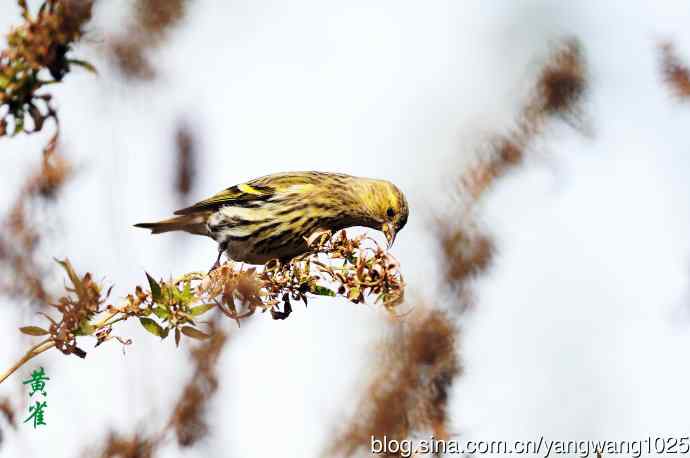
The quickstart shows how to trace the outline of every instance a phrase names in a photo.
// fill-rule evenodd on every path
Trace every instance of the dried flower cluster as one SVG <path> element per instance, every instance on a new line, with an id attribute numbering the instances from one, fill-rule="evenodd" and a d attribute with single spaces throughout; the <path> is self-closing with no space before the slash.
<path id="1" fill-rule="evenodd" d="M 77 336 L 93 334 L 94 329 L 91 321 L 95 315 L 101 311 L 101 307 L 107 298 L 102 296 L 100 286 L 92 278 L 90 273 L 86 273 L 82 278 L 78 276 L 69 262 L 65 261 L 58 261 L 64 268 L 72 285 L 66 288 L 70 294 L 61 297 L 55 304 L 51 304 L 61 316 L 60 321 L 56 321 L 47 314 L 43 314 L 51 323 L 46 333 L 42 328 L 34 327 L 26 327 L 21 329 L 26 334 L 39 336 L 49 334 L 50 340 L 56 348 L 65 354 L 74 354 L 84 359 L 87 353 L 75 345 Z"/>
<path id="2" fill-rule="evenodd" d="M 0 52 L 0 137 L 8 134 L 15 135 L 21 132 L 34 132 L 41 131 L 46 120 L 51 118 L 57 122 L 57 115 L 51 104 L 51 94 L 37 94 L 44 85 L 60 82 L 69 71 L 71 65 L 78 65 L 94 72 L 93 67 L 86 62 L 68 57 L 74 43 L 82 37 L 84 23 L 90 19 L 92 2 L 87 0 L 44 0 L 35 17 L 31 15 L 26 0 L 17 0 L 25 23 L 12 29 L 7 38 L 8 48 Z M 31 120 L 31 127 L 26 121 Z"/>
<path id="3" fill-rule="evenodd" d="M 14 297 L 24 297 L 35 303 L 44 304 L 51 302 L 44 280 L 45 276 L 36 259 L 36 251 L 41 239 L 41 235 L 36 228 L 46 226 L 47 215 L 43 211 L 40 216 L 32 214 L 37 203 L 52 202 L 61 188 L 72 174 L 72 167 L 56 147 L 56 142 L 52 141 L 44 152 L 40 169 L 30 176 L 20 190 L 17 200 L 2 225 L 3 229 L 0 233 L 0 270 L 3 274 L 0 280 L 0 293 Z M 38 217 L 44 222 L 40 225 L 33 223 Z"/>
<path id="4" fill-rule="evenodd" d="M 284 265 L 273 263 L 259 270 L 254 268 L 244 269 L 233 263 L 223 265 L 207 274 L 191 273 L 171 281 L 158 281 L 147 274 L 149 288 L 136 287 L 120 306 L 104 305 L 110 293 L 104 294 L 89 272 L 80 277 L 67 260 L 59 261 L 67 273 L 70 283 L 66 294 L 52 305 L 61 316 L 57 319 L 43 313 L 50 323 L 49 329 L 38 326 L 27 326 L 20 329 L 23 333 L 34 336 L 47 336 L 45 340 L 30 349 L 20 362 L 0 377 L 0 383 L 25 362 L 54 346 L 64 353 L 85 357 L 87 353 L 77 345 L 77 340 L 84 336 L 96 336 L 96 346 L 114 338 L 126 346 L 132 341 L 112 335 L 113 324 L 135 318 L 149 332 L 164 340 L 172 333 L 178 346 L 183 335 L 195 339 L 206 339 L 211 336 L 199 328 L 195 320 L 215 308 L 236 321 L 251 315 L 256 309 L 269 310 L 275 319 L 285 319 L 291 312 L 291 300 L 300 300 L 307 304 L 307 294 L 333 296 L 340 295 L 355 303 L 363 301 L 366 296 L 376 295 L 376 301 L 392 312 L 403 299 L 404 284 L 397 261 L 373 240 L 363 235 L 350 239 L 343 230 L 333 237 L 327 232 L 315 234 L 309 242 L 312 250 Z M 343 261 L 341 266 L 332 266 L 328 261 Z M 337 286 L 337 292 L 330 289 L 325 284 Z"/>
<path id="5" fill-rule="evenodd" d="M 205 300 L 213 300 L 223 313 L 234 319 L 239 319 L 251 315 L 258 309 L 269 310 L 274 319 L 286 319 L 292 311 L 291 301 L 301 301 L 307 304 L 307 294 L 330 296 L 340 295 L 355 303 L 361 303 L 366 295 L 376 295 L 375 303 L 380 303 L 391 312 L 403 301 L 404 284 L 397 261 L 373 240 L 363 235 L 350 239 L 343 230 L 334 237 L 328 232 L 316 233 L 308 242 L 313 250 L 307 254 L 293 259 L 290 263 L 282 264 L 275 262 L 269 263 L 259 272 L 253 269 L 239 271 L 231 265 L 222 266 L 211 273 L 201 287 Z M 329 260 L 342 260 L 342 266 L 335 266 L 325 263 L 320 254 L 326 255 Z M 243 303 L 247 310 L 241 314 L 237 311 L 236 302 Z M 324 286 L 324 282 L 338 286 L 336 291 Z M 283 310 L 278 309 L 282 302 Z"/>
<path id="6" fill-rule="evenodd" d="M 667 84 L 675 96 L 681 99 L 688 99 L 690 96 L 690 69 L 680 61 L 672 44 L 670 43 L 664 43 L 660 46 L 661 62 L 661 66 L 662 74 Z"/>
<path id="7" fill-rule="evenodd" d="M 423 310 L 407 317 L 394 337 L 387 340 L 381 350 L 382 360 L 378 365 L 377 376 L 371 381 L 352 420 L 338 436 L 327 455 L 352 456 L 359 452 L 368 450 L 372 436 L 381 440 L 384 435 L 389 439 L 405 439 L 414 433 L 431 433 L 438 439 L 447 438 L 446 423 L 447 418 L 446 403 L 450 384 L 461 371 L 456 353 L 456 339 L 457 331 L 446 314 L 437 310 Z"/>

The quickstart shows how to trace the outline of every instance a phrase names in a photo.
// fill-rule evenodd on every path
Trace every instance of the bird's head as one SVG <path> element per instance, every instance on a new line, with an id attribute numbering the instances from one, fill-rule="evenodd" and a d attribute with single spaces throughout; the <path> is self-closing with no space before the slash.
<path id="1" fill-rule="evenodd" d="M 368 192 L 364 193 L 365 197 L 365 202 L 370 217 L 373 221 L 372 227 L 381 230 L 387 238 L 389 249 L 395 240 L 397 233 L 406 225 L 409 211 L 407 202 L 403 193 L 393 184 L 387 181 L 381 180 L 372 180 L 368 185 Z"/>

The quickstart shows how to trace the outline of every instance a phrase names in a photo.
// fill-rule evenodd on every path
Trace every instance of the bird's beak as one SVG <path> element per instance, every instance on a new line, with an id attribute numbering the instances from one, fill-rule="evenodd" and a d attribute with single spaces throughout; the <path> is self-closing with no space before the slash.
<path id="1" fill-rule="evenodd" d="M 392 246 L 395 240 L 396 236 L 396 231 L 394 227 L 391 223 L 387 222 L 383 224 L 382 231 L 384 234 L 388 242 L 388 248 L 389 250 Z"/>

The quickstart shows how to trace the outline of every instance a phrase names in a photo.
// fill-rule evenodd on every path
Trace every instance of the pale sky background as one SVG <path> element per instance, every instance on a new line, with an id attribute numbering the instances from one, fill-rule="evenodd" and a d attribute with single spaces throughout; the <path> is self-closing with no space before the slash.
<path id="1" fill-rule="evenodd" d="M 661 82 L 657 45 L 672 39 L 681 58 L 690 63 L 690 9 L 681 2 L 442 1 L 420 2 L 194 1 L 189 15 L 151 59 L 162 78 L 152 83 L 123 80 L 102 55 L 106 42 L 127 29 L 130 2 L 100 0 L 87 39 L 76 53 L 96 63 L 100 77 L 75 70 L 54 91 L 62 122 L 63 151 L 80 168 L 59 199 L 55 232 L 41 251 L 46 258 L 68 256 L 80 271 L 89 270 L 115 285 L 114 298 L 144 281 L 144 270 L 163 276 L 206 268 L 212 262 L 216 247 L 205 238 L 151 235 L 130 225 L 167 215 L 180 205 L 172 191 L 175 126 L 184 119 L 197 129 L 200 151 L 199 178 L 192 201 L 240 181 L 278 171 L 318 169 L 385 178 L 397 183 L 410 200 L 411 217 L 392 250 L 401 261 L 410 297 L 424 297 L 441 308 L 456 310 L 461 307 L 435 288 L 442 257 L 428 228 L 434 213 L 447 211 L 450 184 L 476 156 L 476 148 L 497 132 L 509 130 L 549 50 L 563 38 L 576 37 L 582 42 L 590 84 L 582 108 L 592 135 L 585 136 L 563 123 L 553 122 L 527 155 L 526 164 L 500 180 L 476 210 L 479 220 L 495 238 L 498 249 L 492 268 L 476 280 L 477 307 L 457 320 L 461 330 L 458 346 L 465 372 L 452 387 L 450 403 L 451 430 L 461 439 L 622 439 L 682 435 L 690 431 L 688 268 L 690 239 L 690 105 L 676 101 Z M 166 446 L 164 457 L 314 457 L 327 447 L 334 431 L 348 420 L 376 356 L 377 343 L 392 332 L 384 313 L 375 307 L 321 299 L 279 323 L 262 316 L 235 330 L 219 364 L 221 386 L 211 407 L 212 434 L 190 451 Z M 26 426 L 7 432 L 0 457 L 74 457 L 87 445 L 97 445 L 112 426 L 125 434 L 139 428 L 156 430 L 164 420 L 191 368 L 185 351 L 177 351 L 171 341 L 157 342 L 132 322 L 119 332 L 135 339 L 123 358 L 119 345 L 100 346 L 84 360 L 49 353 L 0 386 L 0 395 L 23 393 L 19 383 L 32 367 L 43 364 L 50 374 L 48 426 L 36 432 Z M 44 137 L 1 139 L 0 206 L 4 212 L 15 199 L 25 171 L 36 164 Z M 25 308 L 4 301 L 5 314 L 0 322 L 0 366 L 8 366 L 31 341 L 17 336 L 16 326 L 38 320 Z M 0 4 L 0 31 L 20 21 L 13 1 Z"/>

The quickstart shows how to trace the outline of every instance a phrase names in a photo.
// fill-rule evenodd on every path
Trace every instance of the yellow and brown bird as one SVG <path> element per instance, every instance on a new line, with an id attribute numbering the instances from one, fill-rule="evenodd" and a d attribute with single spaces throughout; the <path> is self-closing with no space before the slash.
<path id="1" fill-rule="evenodd" d="M 391 246 L 398 232 L 407 224 L 408 206 L 402 191 L 388 181 L 340 174 L 310 171 L 272 174 L 228 188 L 192 206 L 174 212 L 179 216 L 153 223 L 141 223 L 134 226 L 152 230 L 153 234 L 176 231 L 209 236 L 219 243 L 219 254 L 214 267 L 218 266 L 222 252 L 226 252 L 231 259 L 252 264 L 263 264 L 273 259 L 286 261 L 309 250 L 305 238 L 320 230 L 334 231 L 353 226 L 363 226 L 381 230 Z"/>

